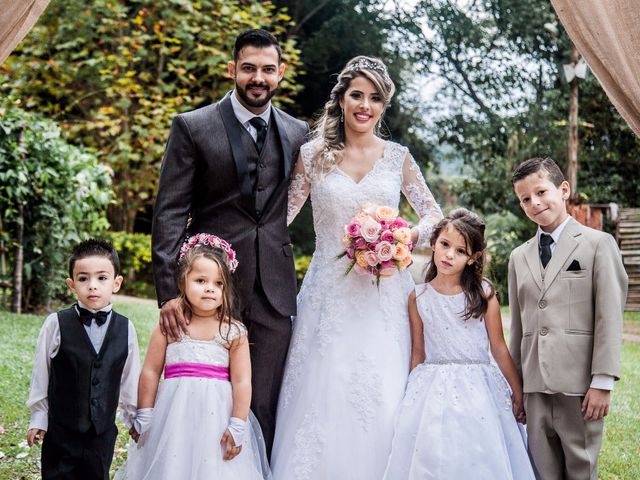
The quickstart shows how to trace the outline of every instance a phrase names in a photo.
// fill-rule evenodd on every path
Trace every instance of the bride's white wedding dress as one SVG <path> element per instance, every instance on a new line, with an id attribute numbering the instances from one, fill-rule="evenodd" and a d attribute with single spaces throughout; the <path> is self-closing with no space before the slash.
<path id="1" fill-rule="evenodd" d="M 316 250 L 298 296 L 298 308 L 278 408 L 276 433 L 271 462 L 275 480 L 347 480 L 374 480 L 382 478 L 391 447 L 394 417 L 404 393 L 409 366 L 410 342 L 407 301 L 414 284 L 407 270 L 381 281 L 377 287 L 370 276 L 361 276 L 352 271 L 345 276 L 348 259 L 335 259 L 343 250 L 344 227 L 366 203 L 398 207 L 402 191 L 421 218 L 419 245 L 427 242 L 433 226 L 443 215 L 431 194 L 417 165 L 404 146 L 387 141 L 383 156 L 375 162 L 371 171 L 357 183 L 337 166 L 322 175 L 313 174 L 312 159 L 317 143 L 303 145 L 290 188 L 288 218 L 290 222 L 311 194 L 316 242 Z"/>

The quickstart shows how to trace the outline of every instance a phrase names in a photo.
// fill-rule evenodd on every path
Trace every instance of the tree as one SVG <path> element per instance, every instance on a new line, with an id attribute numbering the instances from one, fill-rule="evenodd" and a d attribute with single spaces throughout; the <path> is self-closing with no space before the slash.
<path id="1" fill-rule="evenodd" d="M 116 199 L 109 209 L 109 219 L 114 229 L 132 231 L 137 212 L 150 206 L 157 186 L 158 172 L 172 116 L 218 99 L 232 86 L 225 72 L 235 38 L 244 29 L 264 27 L 281 37 L 290 24 L 290 17 L 276 10 L 269 1 L 183 0 L 98 0 L 88 3 L 75 0 L 60 0 L 52 3 L 31 33 L 5 64 L 5 76 L 1 89 L 23 99 L 26 109 L 36 109 L 58 121 L 72 143 L 89 147 L 113 169 Z M 300 88 L 295 82 L 299 54 L 293 41 L 288 39 L 283 42 L 285 60 L 292 65 L 280 87 L 286 92 L 280 97 L 283 102 Z"/>
<path id="2" fill-rule="evenodd" d="M 32 310 L 48 305 L 51 298 L 62 294 L 66 289 L 64 284 L 66 260 L 72 245 L 106 229 L 105 211 L 111 198 L 111 169 L 98 163 L 95 157 L 84 150 L 69 144 L 62 137 L 62 132 L 57 125 L 37 115 L 29 113 L 11 104 L 0 107 L 0 190 L 1 234 L 4 244 L 13 246 L 13 310 L 19 312 L 23 309 Z"/>

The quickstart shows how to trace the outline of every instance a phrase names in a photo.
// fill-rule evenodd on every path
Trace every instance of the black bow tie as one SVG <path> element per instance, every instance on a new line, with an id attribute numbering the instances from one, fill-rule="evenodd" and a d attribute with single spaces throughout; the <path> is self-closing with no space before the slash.
<path id="1" fill-rule="evenodd" d="M 90 311 L 79 306 L 76 307 L 79 313 L 79 318 L 82 323 L 87 326 L 90 326 L 92 320 L 95 319 L 98 326 L 102 325 L 106 322 L 109 312 L 101 311 L 94 313 Z"/>

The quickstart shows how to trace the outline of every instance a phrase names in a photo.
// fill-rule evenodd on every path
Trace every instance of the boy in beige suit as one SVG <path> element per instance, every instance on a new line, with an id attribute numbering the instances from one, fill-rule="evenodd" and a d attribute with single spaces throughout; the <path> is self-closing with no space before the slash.
<path id="1" fill-rule="evenodd" d="M 603 419 L 608 412 L 614 381 L 618 379 L 623 314 L 628 282 L 617 245 L 612 235 L 583 226 L 567 214 L 566 203 L 571 191 L 561 171 L 552 159 L 532 158 L 520 164 L 513 174 L 512 183 L 521 206 L 528 218 L 539 226 L 536 235 L 513 251 L 509 263 L 509 302 L 511 314 L 510 351 L 523 377 L 530 453 L 541 479 L 597 479 L 597 458 L 602 441 Z"/>

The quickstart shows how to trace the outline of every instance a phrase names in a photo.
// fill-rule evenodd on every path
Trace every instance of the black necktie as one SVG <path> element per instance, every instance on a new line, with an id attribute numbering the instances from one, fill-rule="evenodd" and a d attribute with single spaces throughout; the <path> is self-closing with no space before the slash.
<path id="1" fill-rule="evenodd" d="M 109 312 L 101 311 L 94 313 L 90 311 L 79 306 L 76 307 L 79 313 L 79 318 L 82 323 L 87 326 L 90 326 L 92 319 L 96 318 L 95 319 L 98 326 L 102 325 L 106 322 Z"/>
<path id="2" fill-rule="evenodd" d="M 542 233 L 539 240 L 540 248 L 540 258 L 544 269 L 547 265 L 552 256 L 551 249 L 551 245 L 554 241 L 551 235 L 546 234 Z"/>
<path id="3" fill-rule="evenodd" d="M 267 128 L 267 124 L 262 118 L 258 117 L 253 117 L 250 121 L 249 119 L 250 124 L 256 129 L 257 133 L 256 145 L 258 153 L 260 153 L 264 144 L 266 136 Z"/>

